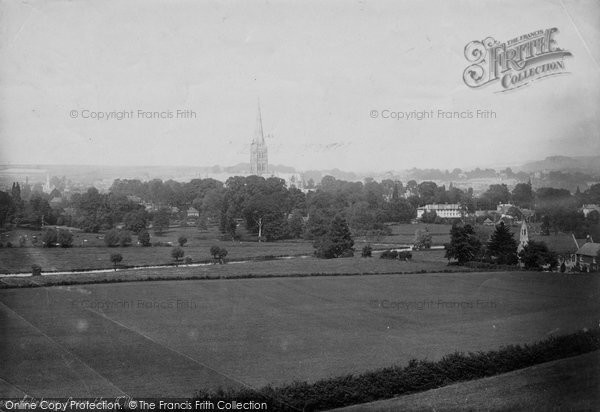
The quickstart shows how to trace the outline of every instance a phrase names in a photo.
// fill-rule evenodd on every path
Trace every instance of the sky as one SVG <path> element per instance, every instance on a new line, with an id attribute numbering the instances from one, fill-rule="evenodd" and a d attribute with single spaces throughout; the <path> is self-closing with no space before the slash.
<path id="1" fill-rule="evenodd" d="M 132 0 L 84 1 L 0 0 L 0 164 L 156 165 L 225 166 L 249 161 L 249 146 L 254 133 L 259 100 L 271 163 L 292 166 L 299 170 L 339 168 L 350 172 L 400 170 L 414 167 L 446 169 L 514 165 L 555 155 L 579 156 L 600 154 L 600 23 L 600 3 L 594 0 L 530 1 L 338 1 L 180 1 Z M 469 64 L 463 51 L 469 42 L 492 37 L 500 42 L 550 27 L 559 28 L 554 37 L 559 47 L 573 54 L 564 60 L 566 72 L 505 93 L 498 83 L 474 89 L 463 83 L 463 72 Z M 392 112 L 429 111 L 459 112 L 494 111 L 495 118 L 399 120 L 390 118 Z M 129 112 L 130 118 L 92 118 L 112 112 Z M 171 113 L 173 118 L 146 118 L 141 112 Z M 190 118 L 177 117 L 177 110 L 195 112 Z"/>

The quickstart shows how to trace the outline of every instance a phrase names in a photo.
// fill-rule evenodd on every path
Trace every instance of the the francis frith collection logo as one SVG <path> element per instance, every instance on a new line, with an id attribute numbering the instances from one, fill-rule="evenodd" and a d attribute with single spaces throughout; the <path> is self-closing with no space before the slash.
<path id="1" fill-rule="evenodd" d="M 471 63 L 463 72 L 463 79 L 466 85 L 472 88 L 478 88 L 492 83 L 500 82 L 502 92 L 522 87 L 536 80 L 550 76 L 567 73 L 564 58 L 572 55 L 569 51 L 559 48 L 556 41 L 557 28 L 549 28 L 544 30 L 538 30 L 531 33 L 522 35 L 501 43 L 490 37 L 480 41 L 476 40 L 467 44 L 464 51 L 466 59 Z"/>

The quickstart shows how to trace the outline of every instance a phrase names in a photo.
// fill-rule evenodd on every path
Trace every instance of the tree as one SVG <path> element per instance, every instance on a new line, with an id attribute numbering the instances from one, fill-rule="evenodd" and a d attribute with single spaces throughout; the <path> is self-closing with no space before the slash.
<path id="1" fill-rule="evenodd" d="M 110 255 L 110 259 L 114 266 L 114 270 L 116 271 L 117 270 L 117 266 L 123 259 L 122 255 L 118 253 L 113 253 L 111 254 Z"/>
<path id="2" fill-rule="evenodd" d="M 489 201 L 492 206 L 494 207 L 501 203 L 503 204 L 508 202 L 510 198 L 510 193 L 506 184 L 492 184 L 487 191 L 482 194 L 482 198 Z"/>
<path id="3" fill-rule="evenodd" d="M 104 242 L 106 246 L 110 247 L 114 247 L 118 246 L 120 242 L 119 235 L 119 231 L 115 229 L 110 229 L 112 230 L 107 231 L 104 236 Z"/>
<path id="4" fill-rule="evenodd" d="M 432 236 L 430 232 L 429 232 L 426 227 L 425 231 L 420 229 L 415 232 L 415 236 L 413 244 L 413 250 L 430 249 L 432 244 Z"/>
<path id="5" fill-rule="evenodd" d="M 295 209 L 292 214 L 288 221 L 288 233 L 291 238 L 299 238 L 303 236 L 304 230 L 304 220 L 302 214 L 299 209 Z"/>
<path id="6" fill-rule="evenodd" d="M 139 209 L 141 210 L 132 211 L 126 214 L 123 219 L 124 224 L 124 228 L 131 231 L 135 234 L 138 234 L 142 231 L 146 229 L 148 217 L 148 213 L 143 209 Z"/>
<path id="7" fill-rule="evenodd" d="M 540 226 L 541 234 L 543 236 L 549 236 L 551 227 L 550 218 L 548 215 L 544 215 L 542 218 L 541 228 Z"/>
<path id="8" fill-rule="evenodd" d="M 73 237 L 72 233 L 67 230 L 63 229 L 59 229 L 57 233 L 57 243 L 58 243 L 60 247 L 65 248 L 71 247 L 73 243 Z"/>
<path id="9" fill-rule="evenodd" d="M 388 220 L 392 222 L 408 222 L 412 219 L 416 217 L 416 210 L 406 199 L 400 198 L 392 198 L 392 199 L 388 207 Z M 394 187 L 397 188 L 397 186 Z"/>
<path id="10" fill-rule="evenodd" d="M 20 202 L 20 188 L 17 195 L 15 194 L 13 199 L 8 193 L 0 192 L 0 229 L 7 222 L 10 215 L 14 208 L 14 204 Z"/>
<path id="11" fill-rule="evenodd" d="M 200 214 L 196 222 L 196 226 L 198 230 L 203 231 L 209 230 L 208 229 L 208 220 L 205 214 Z"/>
<path id="12" fill-rule="evenodd" d="M 531 183 L 518 183 L 514 188 L 512 192 L 512 200 L 517 206 L 525 208 L 530 208 L 533 203 L 533 193 Z"/>
<path id="13" fill-rule="evenodd" d="M 183 235 L 182 235 L 178 237 L 178 243 L 182 248 L 187 243 L 188 239 Z"/>
<path id="14" fill-rule="evenodd" d="M 361 256 L 364 257 L 372 257 L 372 248 L 370 244 L 368 244 L 363 247 Z"/>
<path id="15" fill-rule="evenodd" d="M 224 262 L 224 258 L 227 256 L 228 252 L 225 248 L 222 248 L 218 246 L 212 246 L 210 249 L 210 253 L 214 260 L 219 262 L 221 264 L 225 263 Z"/>
<path id="16" fill-rule="evenodd" d="M 146 247 L 151 246 L 150 235 L 148 231 L 144 229 L 145 230 L 140 231 L 138 235 L 138 242 L 139 242 L 141 246 Z"/>
<path id="17" fill-rule="evenodd" d="M 332 221 L 326 233 L 319 238 L 315 239 L 313 245 L 315 248 L 317 257 L 324 258 L 336 258 L 342 256 L 346 250 L 351 250 L 354 244 L 349 227 L 345 219 L 339 215 L 336 215 Z"/>
<path id="18" fill-rule="evenodd" d="M 118 241 L 120 246 L 125 247 L 131 245 L 132 241 L 132 239 L 131 232 L 127 230 L 123 230 L 119 232 L 118 237 Z"/>
<path id="19" fill-rule="evenodd" d="M 446 251 L 445 256 L 448 260 L 452 259 L 456 259 L 460 265 L 473 260 L 480 255 L 482 246 L 481 242 L 475 233 L 471 225 L 466 225 L 454 224 L 450 232 L 451 240 L 445 247 Z"/>
<path id="20" fill-rule="evenodd" d="M 549 250 L 545 242 L 539 242 L 531 240 L 525 245 L 519 254 L 519 258 L 525 269 L 532 270 L 540 270 L 547 266 L 551 270 L 557 266 L 557 254 L 554 252 Z M 562 264 L 561 266 L 561 271 L 564 272 Z"/>
<path id="21" fill-rule="evenodd" d="M 171 255 L 176 262 L 176 266 L 178 264 L 180 259 L 183 258 L 184 254 L 185 254 L 184 250 L 180 247 L 176 247 L 171 250 Z"/>
<path id="22" fill-rule="evenodd" d="M 437 214 L 435 210 L 426 210 L 421 216 L 421 222 L 431 224 L 436 223 L 437 219 Z"/>
<path id="23" fill-rule="evenodd" d="M 67 230 L 61 229 L 57 230 L 50 228 L 46 228 L 42 234 L 43 247 L 48 248 L 56 247 L 57 246 L 65 248 L 71 247 L 73 243 L 73 235 Z"/>
<path id="24" fill-rule="evenodd" d="M 169 224 L 169 211 L 166 209 L 160 209 L 155 215 L 153 221 L 153 228 L 156 235 L 162 235 L 167 228 L 168 230 Z"/>
<path id="25" fill-rule="evenodd" d="M 517 263 L 517 243 L 509 229 L 502 221 L 497 226 L 487 245 L 487 253 L 492 260 L 497 263 L 511 265 Z"/>

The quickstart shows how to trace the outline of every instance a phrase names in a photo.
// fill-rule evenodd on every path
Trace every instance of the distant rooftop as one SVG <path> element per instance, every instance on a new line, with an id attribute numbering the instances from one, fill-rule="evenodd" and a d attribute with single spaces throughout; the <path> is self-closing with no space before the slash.
<path id="1" fill-rule="evenodd" d="M 588 242 L 583 245 L 577 250 L 576 254 L 578 255 L 582 255 L 587 256 L 596 257 L 598 253 L 600 250 L 600 243 L 596 243 Z"/>

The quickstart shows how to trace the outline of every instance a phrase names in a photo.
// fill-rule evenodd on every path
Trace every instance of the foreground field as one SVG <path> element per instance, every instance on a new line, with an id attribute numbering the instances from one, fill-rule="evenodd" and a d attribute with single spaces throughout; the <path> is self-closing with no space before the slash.
<path id="1" fill-rule="evenodd" d="M 571 276 L 546 273 L 496 272 L 492 273 L 387 275 L 153 282 L 0 290 L 0 363 L 3 367 L 0 391 L 10 396 L 111 396 L 125 393 L 134 396 L 190 396 L 201 387 L 278 384 L 295 380 L 310 380 L 373 369 L 418 358 L 438 359 L 450 352 L 494 349 L 502 345 L 536 341 L 552 334 L 561 334 L 597 325 L 600 319 L 600 279 L 596 276 Z"/>
<path id="2" fill-rule="evenodd" d="M 432 411 L 461 411 L 468 410 L 505 411 L 509 410 L 530 411 L 550 411 L 554 410 L 593 411 L 600 407 L 600 351 L 542 364 L 497 376 L 451 385 L 441 388 L 402 397 L 344 408 L 336 409 L 336 411 L 353 412 Z"/>

